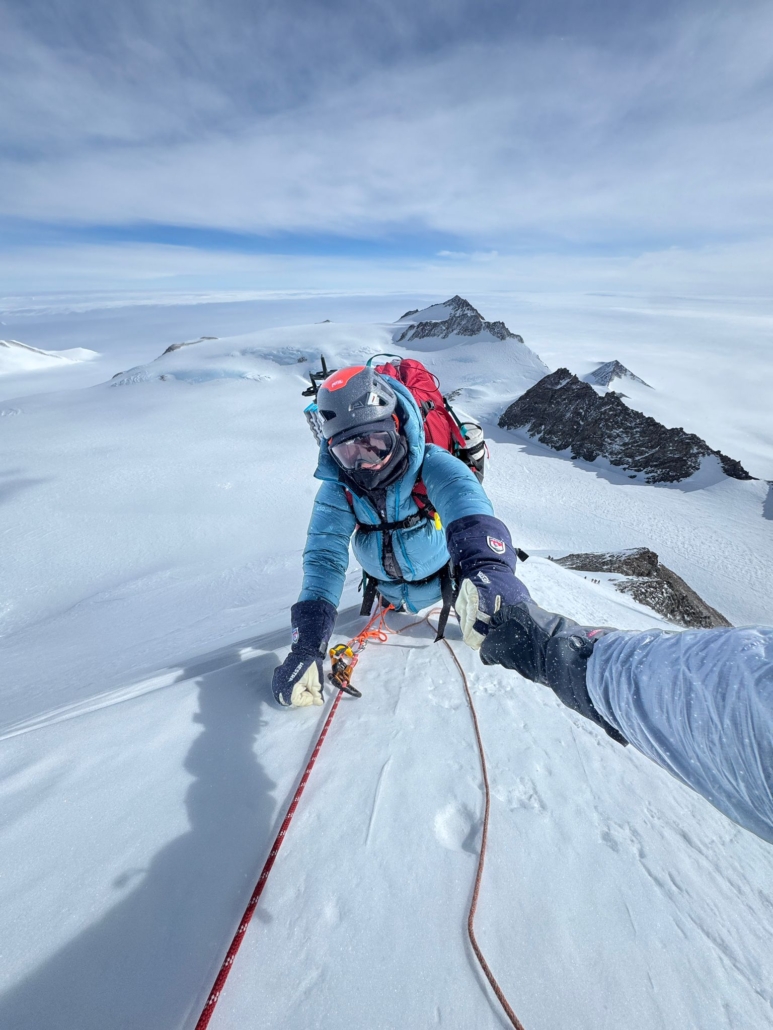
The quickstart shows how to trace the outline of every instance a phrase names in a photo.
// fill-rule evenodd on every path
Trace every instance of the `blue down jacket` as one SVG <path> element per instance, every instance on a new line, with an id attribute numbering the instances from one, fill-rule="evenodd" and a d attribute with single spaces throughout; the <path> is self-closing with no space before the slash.
<path id="1" fill-rule="evenodd" d="M 392 533 L 394 553 L 407 583 L 390 583 L 381 559 L 383 534 L 379 532 L 363 533 L 355 532 L 357 523 L 377 525 L 381 521 L 373 505 L 363 496 L 353 495 L 354 514 L 348 502 L 340 470 L 322 443 L 315 477 L 323 482 L 316 496 L 303 557 L 304 579 L 299 601 L 324 599 L 338 607 L 348 565 L 350 540 L 356 558 L 367 573 L 381 581 L 380 593 L 398 608 L 403 603 L 409 611 L 416 612 L 438 601 L 441 597 L 439 579 L 416 585 L 411 581 L 422 580 L 440 570 L 449 560 L 444 531 L 426 519 L 409 528 Z M 386 521 L 400 522 L 419 510 L 410 493 L 418 478 L 423 480 L 429 497 L 444 526 L 466 516 L 480 515 L 493 516 L 493 508 L 483 489 L 470 469 L 446 450 L 425 442 L 423 423 L 419 409 L 409 391 L 397 381 L 389 381 L 398 396 L 398 406 L 410 450 L 409 465 L 403 477 L 386 490 Z"/>

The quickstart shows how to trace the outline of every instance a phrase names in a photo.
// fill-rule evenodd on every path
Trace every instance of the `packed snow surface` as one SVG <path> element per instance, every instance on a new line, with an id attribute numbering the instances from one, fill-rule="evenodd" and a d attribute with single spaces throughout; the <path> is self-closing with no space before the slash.
<path id="1" fill-rule="evenodd" d="M 394 324 L 328 324 L 274 329 L 191 344 L 130 369 L 116 357 L 115 378 L 92 388 L 10 399 L 1 404 L 0 529 L 6 544 L 0 594 L 3 706 L 0 727 L 0 954 L 4 976 L 0 1025 L 18 1030 L 192 1030 L 326 712 L 320 709 L 282 710 L 270 698 L 270 672 L 287 652 L 289 609 L 299 590 L 305 529 L 316 488 L 314 443 L 302 414 L 304 377 L 324 353 L 331 368 L 394 350 Z M 684 1027 L 759 1030 L 773 1026 L 773 851 L 630 748 L 623 749 L 517 674 L 484 667 L 451 627 L 450 642 L 468 674 L 488 757 L 494 805 L 477 927 L 486 956 L 527 1030 Z M 466 945 L 465 929 L 483 812 L 480 767 L 460 676 L 425 624 L 368 647 L 355 673 L 363 699 L 344 698 L 211 1024 L 215 1030 L 454 1027 L 492 1030 L 504 1024 Z M 513 341 L 451 340 L 421 357 L 466 410 L 484 420 L 491 453 L 485 488 L 529 559 L 519 570 L 538 603 L 587 623 L 640 629 L 665 623 L 603 581 L 549 563 L 547 555 L 647 546 L 734 623 L 770 622 L 773 566 L 767 483 L 732 481 L 707 469 L 675 486 L 649 486 L 603 464 L 573 461 L 494 426 L 504 407 L 536 380 Z M 335 641 L 355 633 L 358 570 L 351 567 Z"/>

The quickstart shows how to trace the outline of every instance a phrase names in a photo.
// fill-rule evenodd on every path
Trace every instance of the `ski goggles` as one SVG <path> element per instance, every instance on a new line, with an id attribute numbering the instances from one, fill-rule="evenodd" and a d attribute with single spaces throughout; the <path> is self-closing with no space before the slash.
<path id="1" fill-rule="evenodd" d="M 330 450 L 337 463 L 346 471 L 365 470 L 377 470 L 383 467 L 391 457 L 397 443 L 397 434 L 392 430 L 373 430 L 361 434 L 331 446 Z"/>

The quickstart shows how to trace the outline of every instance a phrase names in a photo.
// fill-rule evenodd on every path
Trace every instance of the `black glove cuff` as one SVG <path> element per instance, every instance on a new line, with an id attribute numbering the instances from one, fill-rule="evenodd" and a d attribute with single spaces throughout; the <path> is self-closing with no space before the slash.
<path id="1" fill-rule="evenodd" d="M 301 657 L 314 658 L 325 655 L 327 645 L 334 628 L 337 612 L 335 607 L 326 599 L 314 599 L 296 602 L 291 609 L 292 641 L 291 652 Z"/>
<path id="2" fill-rule="evenodd" d="M 457 578 L 461 580 L 487 565 L 504 566 L 512 572 L 515 570 L 517 559 L 508 528 L 502 521 L 492 516 L 482 515 L 473 515 L 456 519 L 446 527 L 446 540 L 452 563 L 458 572 Z"/>

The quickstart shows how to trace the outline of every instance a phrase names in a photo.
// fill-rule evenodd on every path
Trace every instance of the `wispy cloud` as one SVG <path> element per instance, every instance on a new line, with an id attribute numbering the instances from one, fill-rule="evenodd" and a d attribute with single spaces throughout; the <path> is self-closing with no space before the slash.
<path id="1" fill-rule="evenodd" d="M 0 57 L 6 102 L 0 115 L 0 218 L 33 241 L 31 226 L 72 228 L 72 245 L 83 255 L 82 227 L 101 232 L 112 247 L 120 237 L 167 245 L 170 230 L 370 240 L 388 249 L 398 239 L 430 267 L 432 254 L 486 265 L 494 278 L 498 255 L 610 251 L 630 257 L 681 248 L 732 247 L 773 236 L 773 136 L 773 79 L 769 40 L 773 35 L 773 9 L 766 3 L 627 5 L 455 0 L 423 4 L 330 2 L 249 3 L 245 0 L 159 4 L 122 0 L 99 6 L 88 0 L 31 0 L 7 7 L 0 28 Z M 215 236 L 180 242 L 212 250 Z"/>

